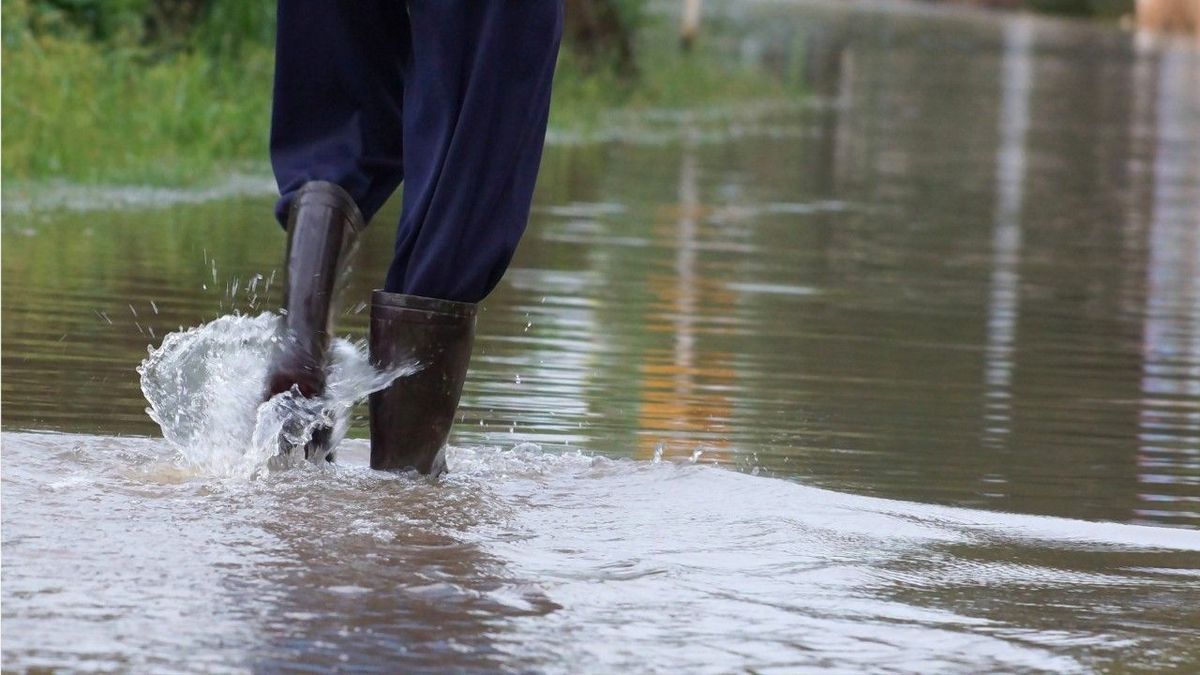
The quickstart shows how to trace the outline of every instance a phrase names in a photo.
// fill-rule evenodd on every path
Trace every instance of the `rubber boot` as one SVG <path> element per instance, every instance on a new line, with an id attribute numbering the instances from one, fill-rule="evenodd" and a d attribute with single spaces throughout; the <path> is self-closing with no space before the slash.
<path id="1" fill-rule="evenodd" d="M 444 449 L 454 420 L 473 347 L 476 307 L 472 304 L 378 291 L 372 295 L 370 338 L 371 360 L 377 368 L 392 368 L 416 360 L 422 368 L 412 375 L 398 378 L 389 387 L 370 395 L 371 468 L 399 471 L 414 469 L 423 474 L 438 475 L 445 470 Z"/>
<path id="2" fill-rule="evenodd" d="M 269 372 L 265 397 L 269 398 L 296 386 L 304 397 L 317 397 L 324 391 L 327 354 L 333 330 L 335 295 L 345 276 L 365 223 L 353 199 L 339 186 L 330 182 L 315 181 L 304 184 L 291 203 L 287 225 L 287 250 L 285 259 L 284 336 Z M 306 457 L 328 451 L 329 429 L 319 429 L 306 448 Z"/>

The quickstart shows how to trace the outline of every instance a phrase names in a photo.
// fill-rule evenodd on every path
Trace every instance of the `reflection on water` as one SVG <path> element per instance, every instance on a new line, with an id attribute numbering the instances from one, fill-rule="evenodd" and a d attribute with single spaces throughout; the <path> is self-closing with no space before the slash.
<path id="1" fill-rule="evenodd" d="M 992 265 L 988 309 L 985 383 L 987 396 L 983 445 L 989 449 L 1003 449 L 1009 431 L 1014 342 L 1020 302 L 1020 281 L 1021 213 L 1023 202 L 1023 183 L 1026 171 L 1026 138 L 1029 125 L 1029 108 L 1032 89 L 1032 50 L 1033 26 L 1030 18 L 1022 17 L 1006 23 L 1004 31 L 1004 55 L 1002 65 L 999 146 L 996 154 L 995 209 L 993 222 Z"/>
<path id="2" fill-rule="evenodd" d="M 349 442 L 341 469 L 282 472 L 248 484 L 180 470 L 155 435 L 133 369 L 165 334 L 235 310 L 255 314 L 279 302 L 271 277 L 284 242 L 269 218 L 271 195 L 236 188 L 217 201 L 169 200 L 159 208 L 86 210 L 86 192 L 6 198 L 3 224 L 4 664 L 153 669 L 197 653 L 197 669 L 242 664 L 269 670 L 298 657 L 320 666 L 404 657 L 415 668 L 547 670 L 685 666 L 718 670 L 881 665 L 907 670 L 1085 670 L 1124 667 L 1195 669 L 1200 657 L 1195 526 L 1200 525 L 1200 54 L 1189 44 L 1145 43 L 1117 30 L 1023 17 L 814 3 L 811 7 L 731 7 L 719 45 L 815 95 L 812 100 L 620 118 L 593 136 L 556 138 L 547 151 L 533 220 L 510 273 L 484 309 L 447 483 L 434 485 L 367 472 L 363 441 Z M 394 205 L 371 227 L 341 326 L 353 337 L 366 333 L 365 299 L 387 267 Z M 349 435 L 366 435 L 360 415 Z"/>
<path id="3" fill-rule="evenodd" d="M 1155 153 L 1152 172 L 1153 180 L 1142 348 L 1142 408 L 1139 417 L 1139 480 L 1145 486 L 1138 514 L 1148 519 L 1171 514 L 1173 502 L 1189 503 L 1193 515 L 1200 509 L 1199 479 L 1195 471 L 1200 465 L 1200 164 L 1195 153 L 1187 151 L 1189 139 L 1195 144 L 1198 108 L 1176 94 L 1179 90 L 1196 92 L 1200 79 L 1195 66 L 1195 54 L 1179 49 L 1162 52 L 1157 81 L 1145 86 L 1157 89 Z M 1180 480 L 1179 467 L 1192 468 L 1191 475 Z"/>

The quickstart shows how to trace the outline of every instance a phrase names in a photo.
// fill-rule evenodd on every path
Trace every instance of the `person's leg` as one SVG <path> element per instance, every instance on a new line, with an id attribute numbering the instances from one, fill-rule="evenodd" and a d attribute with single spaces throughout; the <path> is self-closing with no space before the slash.
<path id="1" fill-rule="evenodd" d="M 526 225 L 546 129 L 551 83 L 562 27 L 562 0 L 462 0 L 446 2 L 409 0 L 413 51 L 405 69 L 404 163 L 406 172 L 403 209 L 394 258 L 384 289 L 372 297 L 370 346 L 372 361 L 383 368 L 417 360 L 423 368 L 370 395 L 372 468 L 438 474 L 444 469 L 443 451 L 455 415 L 472 351 L 476 306 L 502 277 Z"/>
<path id="2" fill-rule="evenodd" d="M 552 78 L 562 30 L 562 0 L 474 1 L 443 2 L 411 0 L 409 4 L 413 50 L 405 68 L 404 125 L 405 188 L 395 255 L 385 286 L 386 291 L 472 303 L 480 301 L 493 289 L 507 267 L 526 225 L 546 131 Z"/>
<path id="3" fill-rule="evenodd" d="M 276 61 L 270 143 L 270 154 L 281 197 L 276 206 L 276 218 L 285 226 L 292 197 L 309 181 L 330 181 L 347 191 L 368 222 L 395 189 L 403 177 L 402 129 L 403 67 L 410 50 L 408 17 L 401 0 L 278 0 Z"/>
<path id="4" fill-rule="evenodd" d="M 281 335 L 271 359 L 263 396 L 267 399 L 290 390 L 310 398 L 323 394 L 328 347 L 332 336 L 336 281 L 342 276 L 365 224 L 394 190 L 403 176 L 402 133 L 403 65 L 408 56 L 410 35 L 407 14 L 400 0 L 279 0 L 276 68 L 271 133 L 271 157 L 281 195 L 275 214 L 288 233 L 285 261 L 285 293 Z M 318 429 L 305 444 L 305 455 L 313 459 L 327 456 L 331 429 Z M 283 440 L 284 453 L 293 449 Z"/>

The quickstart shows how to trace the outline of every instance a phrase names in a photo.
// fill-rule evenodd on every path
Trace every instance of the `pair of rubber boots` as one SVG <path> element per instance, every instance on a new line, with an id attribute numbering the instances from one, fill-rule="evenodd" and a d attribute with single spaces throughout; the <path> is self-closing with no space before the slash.
<path id="1" fill-rule="evenodd" d="M 445 470 L 444 449 L 457 409 L 473 345 L 476 305 L 377 290 L 372 294 L 369 343 L 371 361 L 376 368 L 389 369 L 416 361 L 421 368 L 415 373 L 397 378 L 386 388 L 370 395 L 371 468 L 400 471 L 412 469 L 435 476 Z M 287 222 L 285 333 L 268 375 L 266 398 L 296 387 L 307 398 L 324 392 L 327 356 L 333 331 L 334 301 L 365 224 L 357 205 L 342 188 L 333 183 L 313 181 L 304 185 L 292 201 Z M 327 455 L 330 430 L 320 428 L 306 446 L 306 456 L 311 459 Z"/>

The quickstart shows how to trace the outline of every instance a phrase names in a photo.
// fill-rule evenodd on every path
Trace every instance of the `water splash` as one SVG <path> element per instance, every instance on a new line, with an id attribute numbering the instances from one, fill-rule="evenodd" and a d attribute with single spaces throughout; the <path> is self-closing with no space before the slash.
<path id="1" fill-rule="evenodd" d="M 203 325 L 167 335 L 157 349 L 153 348 L 138 368 L 142 392 L 149 404 L 146 413 L 159 425 L 164 436 L 187 463 L 209 474 L 250 478 L 267 469 L 294 464 L 303 459 L 303 443 L 319 427 L 331 427 L 331 450 L 345 437 L 352 407 L 372 392 L 387 386 L 396 378 L 416 372 L 420 366 L 412 362 L 381 372 L 369 364 L 365 346 L 337 338 L 332 344 L 326 390 L 321 397 L 307 399 L 292 390 L 262 402 L 271 353 L 282 338 L 281 317 L 267 311 L 257 316 L 227 315 Z M 280 447 L 293 449 L 281 456 Z"/>

